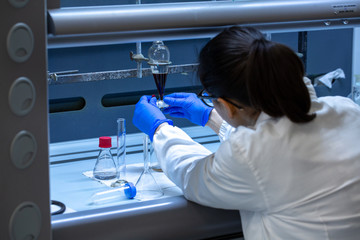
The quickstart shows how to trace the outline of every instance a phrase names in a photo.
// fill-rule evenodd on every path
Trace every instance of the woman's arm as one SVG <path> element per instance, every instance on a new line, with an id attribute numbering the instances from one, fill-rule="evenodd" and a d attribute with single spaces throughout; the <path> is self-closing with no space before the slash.
<path id="1" fill-rule="evenodd" d="M 242 157 L 242 153 L 237 151 L 233 154 L 232 144 L 228 141 L 221 143 L 215 155 L 203 146 L 193 140 L 184 132 L 178 128 L 164 124 L 158 130 L 154 137 L 153 144 L 157 158 L 163 171 L 169 179 L 177 185 L 183 192 L 185 197 L 189 200 L 208 206 L 226 209 L 246 209 L 250 210 L 259 209 L 264 209 L 264 204 L 257 182 L 252 171 L 248 166 L 247 161 Z"/>
<path id="2" fill-rule="evenodd" d="M 219 134 L 220 129 L 222 124 L 223 124 L 223 120 L 220 115 L 219 115 L 215 109 L 213 109 L 210 114 L 209 119 L 205 126 L 207 126 L 211 128 L 216 134 Z M 156 130 L 155 133 L 162 127 L 165 125 L 169 125 L 166 123 L 164 123 L 160 125 L 159 126 Z"/>
<path id="3" fill-rule="evenodd" d="M 223 122 L 223 120 L 220 115 L 219 115 L 215 109 L 213 109 L 210 114 L 209 119 L 205 126 L 207 126 L 211 128 L 216 134 L 219 134 L 220 128 Z"/>

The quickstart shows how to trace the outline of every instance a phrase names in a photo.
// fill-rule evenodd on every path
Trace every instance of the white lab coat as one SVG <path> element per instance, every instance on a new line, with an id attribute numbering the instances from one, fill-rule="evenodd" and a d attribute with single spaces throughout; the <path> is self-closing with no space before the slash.
<path id="1" fill-rule="evenodd" d="M 306 79 L 312 100 L 311 112 L 316 112 L 317 117 L 308 124 L 295 124 L 285 117 L 279 118 L 272 118 L 262 112 L 253 129 L 240 126 L 233 130 L 224 122 L 219 135 L 222 141 L 216 153 L 212 153 L 204 147 L 194 141 L 178 127 L 164 126 L 155 134 L 153 141 L 158 160 L 165 174 L 182 190 L 186 198 L 203 205 L 225 209 L 239 209 L 241 217 L 243 231 L 246 240 L 274 239 L 285 240 L 299 239 L 304 240 L 321 240 L 326 239 L 347 240 L 360 240 L 360 108 L 349 99 L 341 97 L 328 97 L 316 98 L 314 89 Z"/>

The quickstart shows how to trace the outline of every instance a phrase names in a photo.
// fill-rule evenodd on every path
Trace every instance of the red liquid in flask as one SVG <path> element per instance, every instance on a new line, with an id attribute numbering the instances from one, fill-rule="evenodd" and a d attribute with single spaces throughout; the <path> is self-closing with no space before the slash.
<path id="1" fill-rule="evenodd" d="M 164 74 L 153 74 L 154 79 L 156 84 L 160 99 L 161 100 L 163 100 L 164 94 L 165 85 L 167 77 L 167 73 L 162 73 Z"/>

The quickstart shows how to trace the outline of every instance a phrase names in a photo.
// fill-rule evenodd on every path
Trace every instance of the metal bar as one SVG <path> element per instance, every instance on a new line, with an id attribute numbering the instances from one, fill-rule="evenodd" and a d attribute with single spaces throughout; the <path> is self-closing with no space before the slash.
<path id="1" fill-rule="evenodd" d="M 301 59 L 302 59 L 305 71 L 306 73 L 307 69 L 307 44 L 308 36 L 307 31 L 303 31 L 298 33 L 298 52 L 302 55 Z"/>
<path id="2" fill-rule="evenodd" d="M 101 72 L 82 73 L 76 74 L 69 74 L 65 75 L 65 74 L 60 75 L 49 73 L 48 82 L 50 85 L 59 84 L 71 83 L 82 82 L 87 82 L 107 80 L 115 79 L 136 78 L 137 76 L 137 69 L 128 69 L 126 70 L 109 71 Z M 169 65 L 169 74 L 179 73 L 183 73 L 196 72 L 198 64 L 185 64 L 181 65 Z M 142 76 L 151 76 L 152 73 L 150 68 L 142 68 Z"/>
<path id="3" fill-rule="evenodd" d="M 132 31 L 116 33 L 90 34 L 66 35 L 55 36 L 50 34 L 48 37 L 48 49 L 70 47 L 92 46 L 127 43 L 132 43 L 138 41 L 146 42 L 147 41 L 162 40 L 167 41 L 171 40 L 192 39 L 209 38 L 214 36 L 227 26 L 220 27 L 193 28 L 183 29 L 150 30 L 144 31 Z M 242 26 L 252 26 L 264 32 L 271 33 L 304 31 L 317 30 L 327 30 L 345 28 L 352 28 L 360 25 L 360 18 L 353 18 L 349 20 L 338 19 L 326 21 L 322 20 L 279 23 L 253 24 L 242 24 Z"/>
<path id="4" fill-rule="evenodd" d="M 159 29 L 167 29 L 212 27 L 239 24 L 287 22 L 340 19 L 347 19 L 360 17 L 360 0 L 349 0 L 345 2 L 341 0 L 271 0 L 259 0 L 257 1 L 220 1 L 181 3 L 126 5 L 118 6 L 84 7 L 56 9 L 49 10 L 49 33 L 56 35 L 77 34 L 102 33 L 132 31 L 139 31 Z"/>
<path id="5" fill-rule="evenodd" d="M 142 61 L 137 61 L 137 76 L 138 78 L 142 78 Z M 142 45 L 141 41 L 137 41 L 139 42 L 136 42 L 136 54 L 140 55 L 141 53 L 142 55 Z M 136 0 L 136 4 L 141 4 L 141 0 Z"/>

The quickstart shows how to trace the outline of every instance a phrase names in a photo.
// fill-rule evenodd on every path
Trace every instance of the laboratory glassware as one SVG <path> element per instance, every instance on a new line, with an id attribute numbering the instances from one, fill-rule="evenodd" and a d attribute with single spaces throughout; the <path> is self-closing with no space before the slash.
<path id="1" fill-rule="evenodd" d="M 116 158 L 117 176 L 117 180 L 113 183 L 111 185 L 112 187 L 121 186 L 122 184 L 127 182 L 126 179 L 126 122 L 125 118 L 118 118 L 117 121 L 117 154 Z"/>
<path id="2" fill-rule="evenodd" d="M 150 141 L 149 145 L 150 144 L 149 148 L 150 148 L 149 152 L 150 156 L 150 168 L 155 171 L 158 172 L 162 172 L 162 170 L 156 156 L 153 145 Z"/>
<path id="3" fill-rule="evenodd" d="M 100 137 L 99 140 L 99 144 L 100 150 L 95 166 L 93 170 L 93 174 L 94 178 L 101 180 L 106 180 L 115 179 L 117 176 L 117 171 L 115 163 L 110 149 L 112 145 L 111 142 L 111 137 Z"/>
<path id="4" fill-rule="evenodd" d="M 128 199 L 133 199 L 136 195 L 136 187 L 130 182 L 126 182 L 117 187 L 112 189 L 99 192 L 96 193 L 91 196 L 91 203 L 96 204 L 102 204 L 111 202 L 115 200 Z"/>
<path id="5" fill-rule="evenodd" d="M 136 198 L 140 200 L 146 200 L 155 199 L 160 197 L 164 195 L 164 193 L 160 186 L 157 183 L 153 175 L 149 166 L 150 155 L 149 148 L 151 143 L 149 138 L 148 135 L 144 135 L 143 144 L 144 164 L 144 168 L 142 172 L 135 185 L 137 190 L 137 194 Z"/>
<path id="6" fill-rule="evenodd" d="M 151 69 L 156 85 L 158 91 L 159 97 L 157 101 L 157 105 L 160 109 L 168 106 L 163 100 L 166 81 L 167 79 L 168 69 L 168 65 L 170 65 L 171 64 L 170 59 L 170 53 L 168 47 L 161 41 L 154 41 L 151 47 L 149 48 L 148 53 L 149 60 L 148 63 L 151 67 Z"/>

